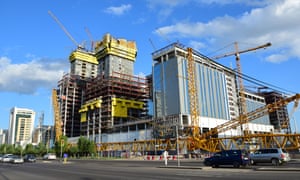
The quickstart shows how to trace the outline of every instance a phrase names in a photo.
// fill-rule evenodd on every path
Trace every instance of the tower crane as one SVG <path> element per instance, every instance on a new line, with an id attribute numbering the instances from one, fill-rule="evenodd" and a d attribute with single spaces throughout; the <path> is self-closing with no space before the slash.
<path id="1" fill-rule="evenodd" d="M 62 130 L 61 126 L 62 122 L 59 110 L 58 99 L 57 95 L 57 91 L 58 90 L 54 89 L 52 91 L 52 102 L 54 114 L 54 119 L 55 135 L 55 140 L 56 142 L 59 141 L 59 140 L 62 135 Z"/>
<path id="2" fill-rule="evenodd" d="M 48 13 L 56 22 L 62 29 L 74 44 L 74 46 L 75 44 L 77 48 L 82 49 L 83 49 L 83 46 L 78 43 L 77 42 L 67 30 L 64 26 L 54 14 L 49 10 Z"/>
<path id="3" fill-rule="evenodd" d="M 237 42 L 234 43 L 235 47 L 235 51 L 218 56 L 212 57 L 212 59 L 216 60 L 221 58 L 226 57 L 233 55 L 237 56 L 236 57 L 236 62 L 237 70 L 238 76 L 237 74 L 239 90 L 240 100 L 240 113 L 239 120 L 240 124 L 245 124 L 246 126 L 245 130 L 243 132 L 246 134 L 250 133 L 247 125 L 247 122 L 243 122 L 246 121 L 247 121 L 247 117 L 245 115 L 247 111 L 246 102 L 245 91 L 242 78 L 242 73 L 240 61 L 240 54 L 245 53 L 250 51 L 254 51 L 259 49 L 264 48 L 271 46 L 271 43 L 269 42 L 267 43 L 256 47 L 243 50 L 239 50 Z"/>
<path id="4" fill-rule="evenodd" d="M 188 77 L 188 91 L 189 95 L 190 109 L 192 126 L 192 130 L 193 136 L 194 138 L 199 136 L 199 118 L 198 103 L 197 90 L 195 82 L 195 63 L 193 57 L 193 49 L 191 48 L 187 48 L 187 53 Z"/>
<path id="5" fill-rule="evenodd" d="M 85 30 L 91 42 L 91 48 L 90 46 L 92 52 L 93 50 L 94 52 L 94 41 L 91 33 L 87 27 L 85 27 Z"/>

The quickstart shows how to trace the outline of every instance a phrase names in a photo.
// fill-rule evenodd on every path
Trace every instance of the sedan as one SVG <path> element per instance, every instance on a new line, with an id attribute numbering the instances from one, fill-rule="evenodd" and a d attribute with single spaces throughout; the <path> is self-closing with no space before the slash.
<path id="1" fill-rule="evenodd" d="M 56 155 L 52 153 L 48 153 L 44 155 L 43 158 L 45 160 L 55 160 L 56 159 Z"/>
<path id="2" fill-rule="evenodd" d="M 14 164 L 19 164 L 24 163 L 24 161 L 22 157 L 18 155 L 13 155 L 11 158 L 10 162 Z"/>
<path id="3" fill-rule="evenodd" d="M 10 162 L 11 158 L 12 158 L 13 154 L 6 154 L 2 157 L 1 162 Z"/>

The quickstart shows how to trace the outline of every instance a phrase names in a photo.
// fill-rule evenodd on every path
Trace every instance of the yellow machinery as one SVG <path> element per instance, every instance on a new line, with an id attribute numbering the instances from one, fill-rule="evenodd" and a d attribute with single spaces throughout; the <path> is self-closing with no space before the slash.
<path id="1" fill-rule="evenodd" d="M 60 114 L 58 100 L 57 91 L 58 90 L 54 89 L 52 91 L 52 102 L 54 114 L 54 118 L 55 134 L 55 140 L 56 142 L 60 140 L 60 138 L 62 135 L 62 127 L 61 129 L 62 122 Z"/>
<path id="2" fill-rule="evenodd" d="M 148 151 L 153 151 L 156 149 L 167 149 L 167 150 L 171 149 L 175 150 L 175 147 L 178 145 L 180 149 L 186 148 L 190 150 L 201 149 L 210 152 L 214 152 L 218 151 L 222 149 L 239 148 L 249 148 L 250 144 L 253 148 L 266 147 L 280 147 L 289 150 L 296 150 L 300 148 L 300 134 L 285 134 L 281 133 L 275 134 L 276 133 L 260 134 L 249 134 L 241 136 L 232 136 L 220 138 L 214 138 L 211 136 L 233 129 L 260 117 L 292 102 L 296 102 L 294 108 L 296 108 L 300 99 L 300 94 L 296 94 L 292 96 L 273 103 L 272 104 L 268 104 L 251 112 L 246 113 L 245 116 L 247 119 L 240 124 L 239 117 L 235 119 L 229 121 L 214 128 L 209 131 L 198 136 L 192 136 L 188 138 L 181 138 L 181 136 L 177 142 L 176 138 L 170 139 L 155 139 L 138 141 L 130 142 L 122 142 L 102 143 L 101 150 L 106 151 L 122 150 L 126 150 L 130 149 L 134 152 L 141 152 L 145 150 Z"/>
<path id="3" fill-rule="evenodd" d="M 190 107 L 191 121 L 192 123 L 193 137 L 199 137 L 199 121 L 198 100 L 195 75 L 195 63 L 193 57 L 193 52 L 192 48 L 187 48 L 187 52 L 188 52 L 187 56 L 188 72 L 188 88 Z"/>

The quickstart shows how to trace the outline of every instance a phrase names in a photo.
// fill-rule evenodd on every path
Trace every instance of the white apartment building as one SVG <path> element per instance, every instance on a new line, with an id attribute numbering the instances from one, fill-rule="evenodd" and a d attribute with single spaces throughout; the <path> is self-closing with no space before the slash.
<path id="1" fill-rule="evenodd" d="M 34 127 L 35 117 L 35 113 L 34 111 L 30 109 L 21 108 L 13 107 L 10 112 L 9 129 L 8 140 L 8 144 L 18 144 L 24 146 L 28 144 L 32 143 L 32 139 Z"/>

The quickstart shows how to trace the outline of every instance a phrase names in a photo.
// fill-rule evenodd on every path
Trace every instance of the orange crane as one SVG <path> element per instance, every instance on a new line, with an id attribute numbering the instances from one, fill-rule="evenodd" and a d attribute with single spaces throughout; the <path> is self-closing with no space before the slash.
<path id="1" fill-rule="evenodd" d="M 62 135 L 62 127 L 61 129 L 62 122 L 59 110 L 58 100 L 57 91 L 58 90 L 54 89 L 52 91 L 52 102 L 54 114 L 54 119 L 55 135 L 55 140 L 57 143 L 60 139 Z"/>
<path id="2" fill-rule="evenodd" d="M 191 48 L 187 48 L 187 53 L 188 77 L 188 89 L 190 106 L 191 120 L 193 137 L 199 137 L 199 120 L 198 101 L 197 90 L 195 82 L 195 63 L 193 57 L 193 49 Z"/>
<path id="3" fill-rule="evenodd" d="M 271 44 L 270 42 L 256 47 L 243 50 L 239 51 L 237 42 L 235 42 L 235 51 L 218 56 L 214 57 L 211 58 L 215 60 L 216 60 L 220 58 L 227 57 L 233 55 L 237 56 L 236 57 L 236 62 L 237 70 L 238 76 L 237 74 L 239 90 L 240 102 L 240 113 L 239 120 L 240 124 L 245 124 L 245 130 L 242 131 L 246 134 L 250 133 L 249 132 L 249 128 L 248 130 L 247 122 L 243 122 L 247 120 L 247 118 L 245 115 L 245 114 L 247 111 L 246 102 L 245 91 L 242 78 L 242 73 L 240 61 L 240 54 L 251 51 L 254 51 L 259 49 L 264 48 L 271 46 Z"/>

